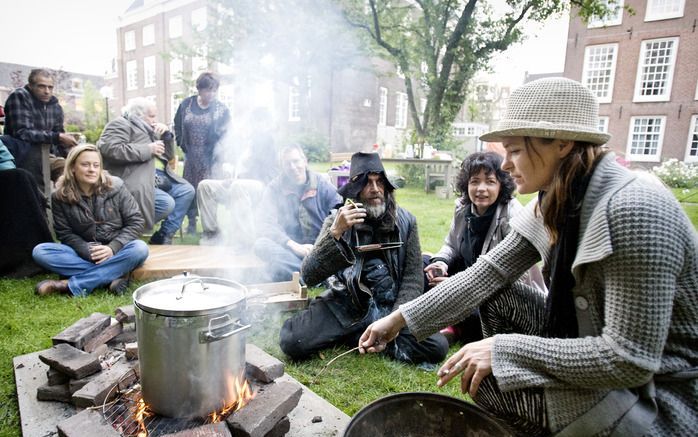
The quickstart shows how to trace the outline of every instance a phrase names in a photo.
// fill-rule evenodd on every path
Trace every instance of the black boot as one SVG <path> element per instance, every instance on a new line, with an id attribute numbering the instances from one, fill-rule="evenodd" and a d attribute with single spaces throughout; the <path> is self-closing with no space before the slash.
<path id="1" fill-rule="evenodd" d="M 154 245 L 171 245 L 172 243 L 172 236 L 168 236 L 164 234 L 161 230 L 159 230 L 151 236 L 150 241 L 149 239 L 149 244 Z"/>

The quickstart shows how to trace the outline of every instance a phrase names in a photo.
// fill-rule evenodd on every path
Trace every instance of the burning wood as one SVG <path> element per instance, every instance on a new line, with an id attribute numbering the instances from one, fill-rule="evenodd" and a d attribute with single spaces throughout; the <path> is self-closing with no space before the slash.
<path id="1" fill-rule="evenodd" d="M 231 413 L 239 410 L 247 404 L 250 400 L 254 398 L 255 393 L 252 390 L 247 380 L 243 378 L 235 378 L 231 376 L 228 376 L 227 386 L 231 392 L 229 397 L 235 399 L 234 401 L 224 406 L 221 410 L 212 412 L 208 417 L 208 422 L 215 423 L 222 421 Z"/>

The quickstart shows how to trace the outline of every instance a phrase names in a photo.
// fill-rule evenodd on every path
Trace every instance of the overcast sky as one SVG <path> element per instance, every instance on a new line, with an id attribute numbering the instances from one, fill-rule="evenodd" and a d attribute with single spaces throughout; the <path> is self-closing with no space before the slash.
<path id="1" fill-rule="evenodd" d="M 0 26 L 4 42 L 0 51 L 0 61 L 46 67 L 84 73 L 101 75 L 109 70 L 111 61 L 116 55 L 116 28 L 119 17 L 134 0 L 0 0 Z M 553 20 L 542 26 L 529 26 L 527 41 L 510 49 L 500 57 L 494 65 L 495 75 L 501 82 L 515 86 L 521 84 L 525 73 L 562 72 L 564 65 L 564 55 L 568 23 L 566 18 Z"/>

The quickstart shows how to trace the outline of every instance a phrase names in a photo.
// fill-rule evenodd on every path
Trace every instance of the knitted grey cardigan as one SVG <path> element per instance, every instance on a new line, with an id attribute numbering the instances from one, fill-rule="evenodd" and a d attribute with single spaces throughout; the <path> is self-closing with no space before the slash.
<path id="1" fill-rule="evenodd" d="M 612 389 L 639 387 L 657 375 L 685 371 L 698 365 L 698 236 L 678 202 L 664 187 L 641 178 L 617 164 L 610 153 L 601 160 L 591 179 L 582 206 L 579 243 L 572 270 L 577 284 L 573 290 L 580 327 L 580 339 L 558 339 L 516 334 L 495 335 L 492 355 L 492 372 L 502 391 L 532 387 L 543 387 L 550 430 L 557 432 L 593 407 Z M 496 248 L 484 255 L 469 269 L 451 278 L 421 297 L 399 306 L 410 330 L 419 340 L 462 318 L 499 289 L 505 286 L 541 258 L 548 260 L 549 241 L 540 216 L 534 212 L 535 202 L 531 202 L 512 222 L 513 230 Z M 680 381 L 655 380 L 658 415 L 650 431 L 651 435 L 693 435 L 698 428 L 698 381 L 694 377 Z"/>

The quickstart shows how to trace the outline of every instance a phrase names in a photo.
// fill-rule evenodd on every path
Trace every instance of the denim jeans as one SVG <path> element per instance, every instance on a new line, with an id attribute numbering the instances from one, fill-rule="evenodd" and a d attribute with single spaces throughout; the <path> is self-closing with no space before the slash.
<path id="1" fill-rule="evenodd" d="M 172 237 L 181 226 L 184 218 L 195 196 L 195 191 L 191 184 L 187 183 L 179 183 L 173 182 L 171 189 L 167 192 L 155 187 L 155 221 L 157 222 L 164 219 L 160 227 L 160 232 L 168 237 Z"/>
<path id="2" fill-rule="evenodd" d="M 286 281 L 291 281 L 293 272 L 300 272 L 302 258 L 295 254 L 290 248 L 281 245 L 267 238 L 258 238 L 254 244 L 254 252 L 256 256 L 265 261 L 268 268 L 269 277 L 265 279 L 275 282 Z"/>
<path id="3" fill-rule="evenodd" d="M 142 240 L 133 240 L 125 245 L 113 256 L 101 264 L 97 264 L 84 260 L 68 245 L 56 243 L 41 243 L 34 248 L 32 254 L 35 262 L 46 269 L 69 278 L 68 284 L 71 292 L 74 296 L 86 296 L 99 286 L 108 284 L 115 279 L 124 276 L 142 264 L 148 256 L 148 247 Z"/>

